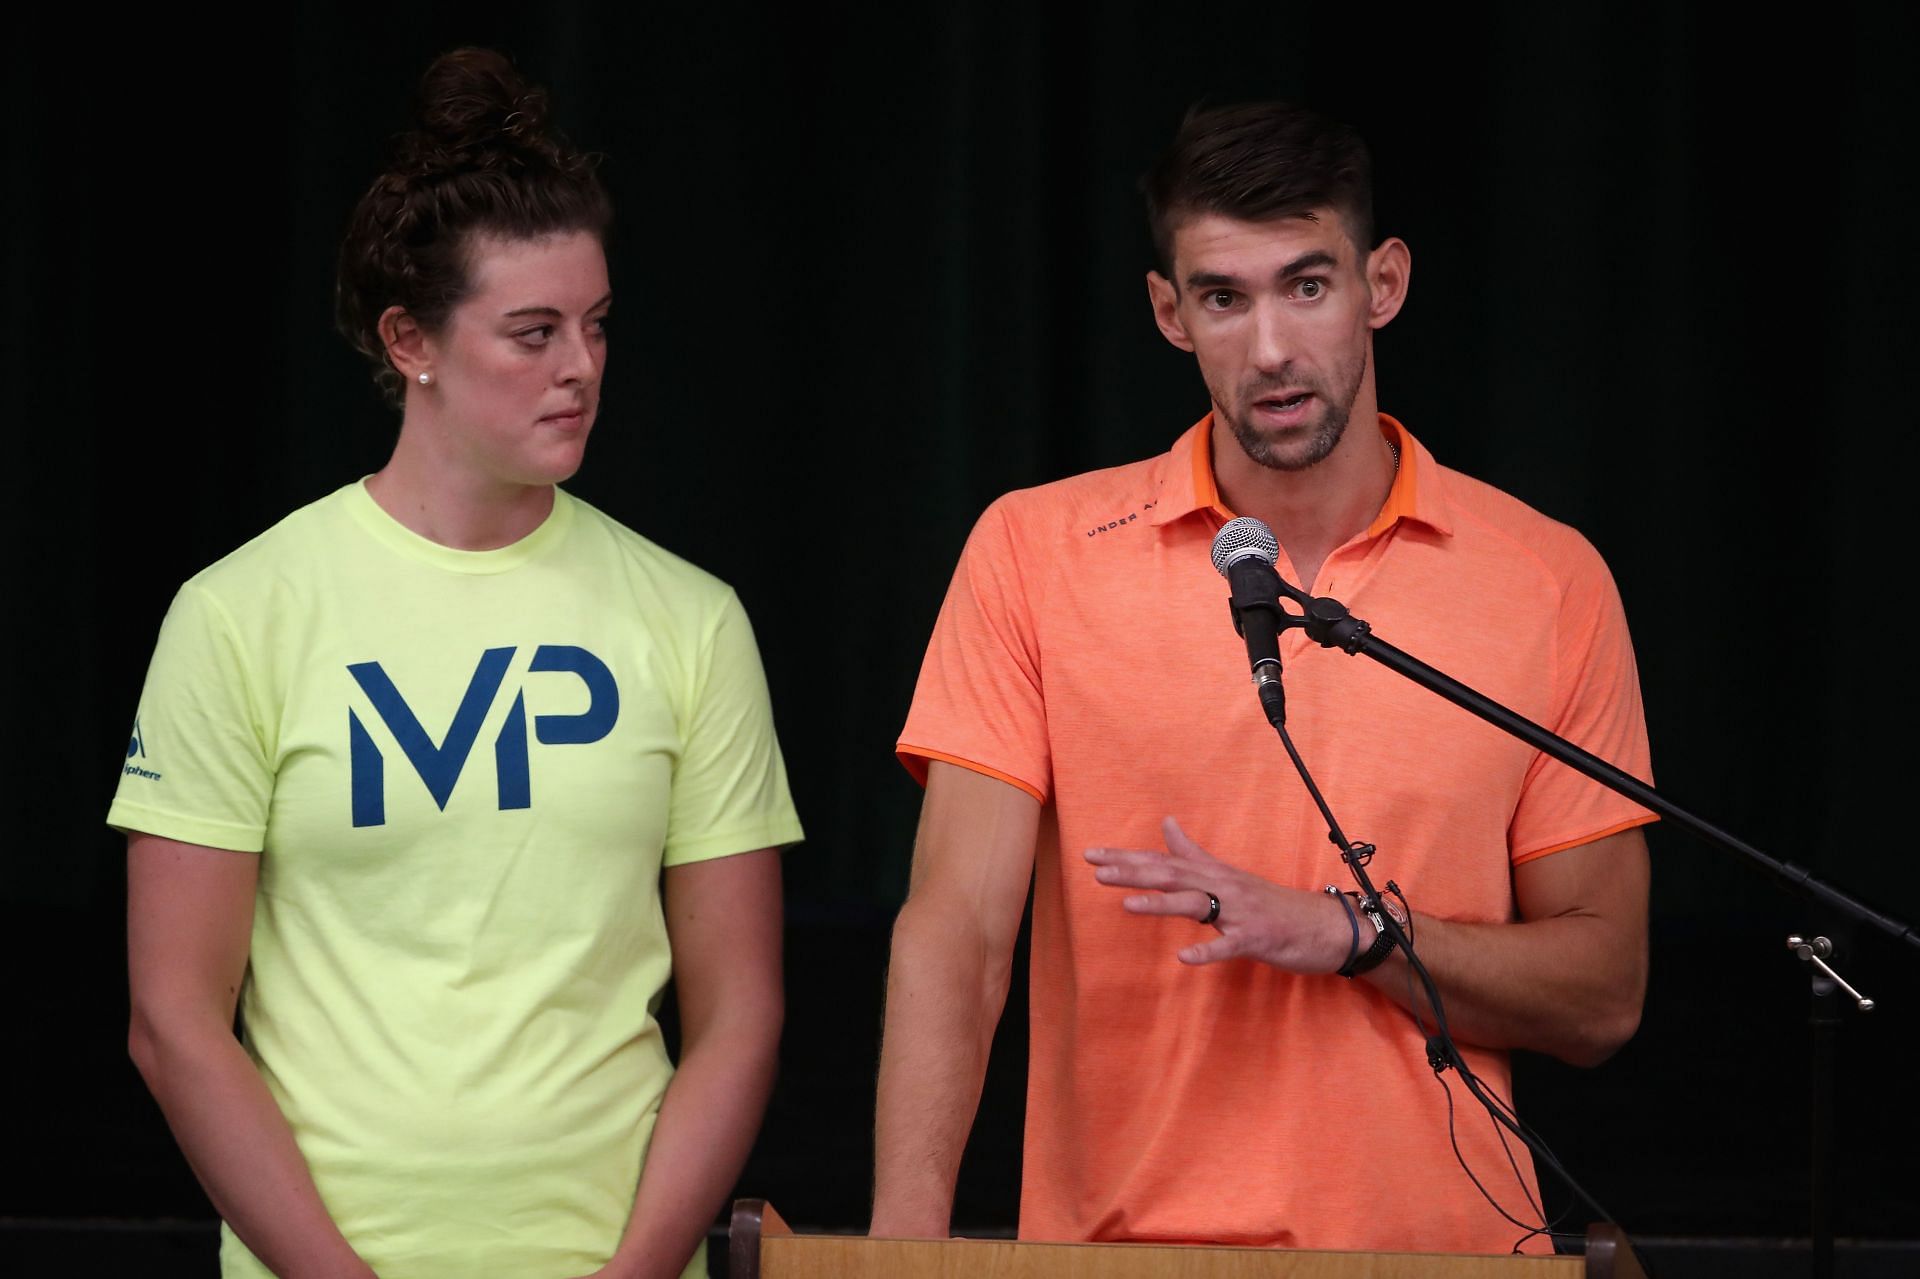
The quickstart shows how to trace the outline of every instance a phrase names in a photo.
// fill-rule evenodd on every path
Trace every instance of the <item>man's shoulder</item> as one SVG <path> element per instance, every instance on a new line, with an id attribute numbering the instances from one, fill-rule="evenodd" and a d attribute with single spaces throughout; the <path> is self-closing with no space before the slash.
<path id="1" fill-rule="evenodd" d="M 1018 534 L 1021 540 L 1035 549 L 1045 549 L 1048 537 L 1076 537 L 1084 541 L 1146 518 L 1159 499 L 1160 482 L 1166 459 L 1165 454 L 1125 464 L 1085 472 L 1043 484 L 1011 491 L 992 502 L 979 520 L 982 526 L 998 525 Z"/>
<path id="2" fill-rule="evenodd" d="M 1442 466 L 1442 481 L 1456 533 L 1481 553 L 1534 563 L 1562 583 L 1577 575 L 1607 571 L 1598 551 L 1578 529 L 1532 507 L 1527 502 L 1487 482 Z"/>

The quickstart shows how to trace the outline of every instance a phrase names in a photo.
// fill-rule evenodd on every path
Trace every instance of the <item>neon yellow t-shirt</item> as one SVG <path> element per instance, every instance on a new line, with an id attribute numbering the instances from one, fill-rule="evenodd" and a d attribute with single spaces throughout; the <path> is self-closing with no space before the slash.
<path id="1" fill-rule="evenodd" d="M 728 587 L 562 492 L 539 529 L 505 549 L 465 553 L 424 540 L 392 520 L 357 482 L 303 509 L 187 582 L 163 624 L 109 823 L 220 849 L 262 852 L 249 971 L 240 999 L 246 1044 L 291 1126 L 330 1214 L 382 1278 L 578 1275 L 605 1263 L 623 1230 L 670 1067 L 653 1014 L 671 969 L 660 896 L 661 868 L 800 840 L 758 655 L 745 613 Z M 267 1273 L 228 1231 L 221 1252 L 226 1276 Z"/>

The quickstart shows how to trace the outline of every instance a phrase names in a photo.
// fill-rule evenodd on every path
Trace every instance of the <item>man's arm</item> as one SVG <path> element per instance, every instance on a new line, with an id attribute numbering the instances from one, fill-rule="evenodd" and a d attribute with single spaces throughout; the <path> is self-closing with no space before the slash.
<path id="1" fill-rule="evenodd" d="M 935 760 L 929 765 L 908 896 L 893 931 L 877 1101 L 875 1201 L 870 1233 L 890 1237 L 946 1237 L 959 1165 L 976 1110 L 994 1031 L 1005 1004 L 1015 941 L 1033 869 L 1040 803 L 1017 786 Z"/>
<path id="2" fill-rule="evenodd" d="M 1597 1066 L 1624 1045 L 1638 1027 L 1647 983 L 1649 860 L 1643 833 L 1638 827 L 1522 863 L 1512 871 L 1519 922 L 1510 924 L 1459 923 L 1414 914 L 1415 951 L 1440 989 L 1450 1028 L 1458 1040 L 1487 1047 L 1531 1049 L 1579 1066 Z M 1396 949 L 1390 959 L 1362 977 L 1400 1004 L 1431 1018 L 1426 999 L 1404 955 Z"/>
<path id="3" fill-rule="evenodd" d="M 248 961 L 259 855 L 187 844 L 145 833 L 128 837 L 128 942 L 131 1006 L 129 1051 L 200 1182 L 222 1217 L 262 1262 L 287 1279 L 324 1276 L 369 1279 L 374 1273 L 352 1250 L 327 1213 L 285 1119 L 233 1031 L 236 1002 Z"/>
<path id="4" fill-rule="evenodd" d="M 781 966 L 782 909 L 779 852 L 772 848 L 666 868 L 663 878 L 664 903 L 682 1027 L 682 1047 L 676 1072 L 663 1098 L 629 1222 L 618 1250 L 599 1275 L 627 1279 L 669 1279 L 680 1274 L 736 1180 L 760 1126 L 776 1070 L 784 1006 Z"/>
<path id="5" fill-rule="evenodd" d="M 1461 923 L 1413 913 L 1414 946 L 1440 992 L 1456 1039 L 1485 1047 L 1531 1049 L 1580 1065 L 1596 1065 L 1617 1050 L 1637 1028 L 1646 985 L 1649 867 L 1644 835 L 1635 828 L 1523 863 L 1512 870 L 1519 922 L 1498 924 Z M 1131 913 L 1205 918 L 1211 907 L 1209 892 L 1220 901 L 1216 937 L 1186 946 L 1177 957 L 1190 965 L 1247 957 L 1302 974 L 1333 974 L 1346 962 L 1355 936 L 1346 911 L 1327 894 L 1278 886 L 1213 858 L 1169 819 L 1163 824 L 1167 853 L 1090 848 L 1086 854 L 1102 884 L 1151 890 L 1122 899 Z M 1363 978 L 1400 1004 L 1429 1016 L 1424 995 L 1399 952 Z M 1419 904 L 1419 884 L 1405 884 L 1411 906 Z M 1371 943 L 1371 926 L 1362 918 L 1360 946 Z"/>

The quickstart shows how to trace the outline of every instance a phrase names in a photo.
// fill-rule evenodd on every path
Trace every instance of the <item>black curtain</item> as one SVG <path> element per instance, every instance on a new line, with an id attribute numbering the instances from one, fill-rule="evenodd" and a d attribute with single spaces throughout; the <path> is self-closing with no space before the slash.
<path id="1" fill-rule="evenodd" d="M 604 409 L 576 493 L 735 584 L 757 624 L 809 843 L 788 856 L 793 1014 L 780 1093 L 743 1186 L 810 1226 L 862 1223 L 886 925 L 903 895 L 918 792 L 890 755 L 936 608 L 971 520 L 999 492 L 1159 452 L 1207 407 L 1192 361 L 1159 339 L 1144 301 L 1148 248 L 1134 182 L 1193 101 L 1287 95 L 1354 122 L 1375 146 L 1381 228 L 1413 246 L 1412 301 L 1378 342 L 1381 400 L 1441 458 L 1582 529 L 1610 560 L 1633 622 L 1661 788 L 1745 837 L 1909 918 L 1920 877 L 1900 846 L 1914 684 L 1892 616 L 1910 582 L 1903 478 L 1911 467 L 1913 21 L 1907 10 L 1836 7 L 1775 26 L 1670 4 L 1493 7 L 1407 19 L 1369 7 L 970 4 L 863 13 L 567 3 L 313 11 L 276 28 L 191 17 L 10 40 L 4 385 L 9 406 L 11 850 L 1 882 L 17 1150 L 0 1176 L 0 1216 L 137 1218 L 208 1213 L 124 1056 L 121 844 L 101 824 L 155 629 L 177 583 L 289 511 L 382 464 L 396 423 L 330 322 L 332 253 L 431 56 L 463 42 L 501 47 L 553 91 L 560 123 L 605 160 L 619 212 L 613 262 L 618 318 Z M 1911 1235 L 1916 1121 L 1899 1103 L 1920 994 L 1916 962 L 1672 831 L 1657 830 L 1653 982 L 1642 1034 L 1599 1071 L 1523 1063 L 1519 1106 L 1630 1228 L 1685 1235 L 1805 1233 L 1806 975 L 1782 944 L 1789 931 L 1831 931 L 1879 1013 L 1849 1017 L 1841 1037 L 1842 1228 L 1857 1235 Z M 962 1186 L 961 1224 L 1010 1225 L 1017 1186 L 1025 1005 L 1015 991 Z M 1502 620 L 1460 600 L 1458 625 L 1493 631 Z"/>

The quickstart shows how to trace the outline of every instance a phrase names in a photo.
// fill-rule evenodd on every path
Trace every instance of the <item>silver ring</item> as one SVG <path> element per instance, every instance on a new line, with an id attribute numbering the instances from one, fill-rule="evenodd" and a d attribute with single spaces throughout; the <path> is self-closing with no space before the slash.
<path id="1" fill-rule="evenodd" d="M 1212 925 L 1218 919 L 1221 905 L 1219 899 L 1212 892 L 1205 892 L 1210 904 L 1209 912 L 1199 921 L 1202 925 Z"/>

